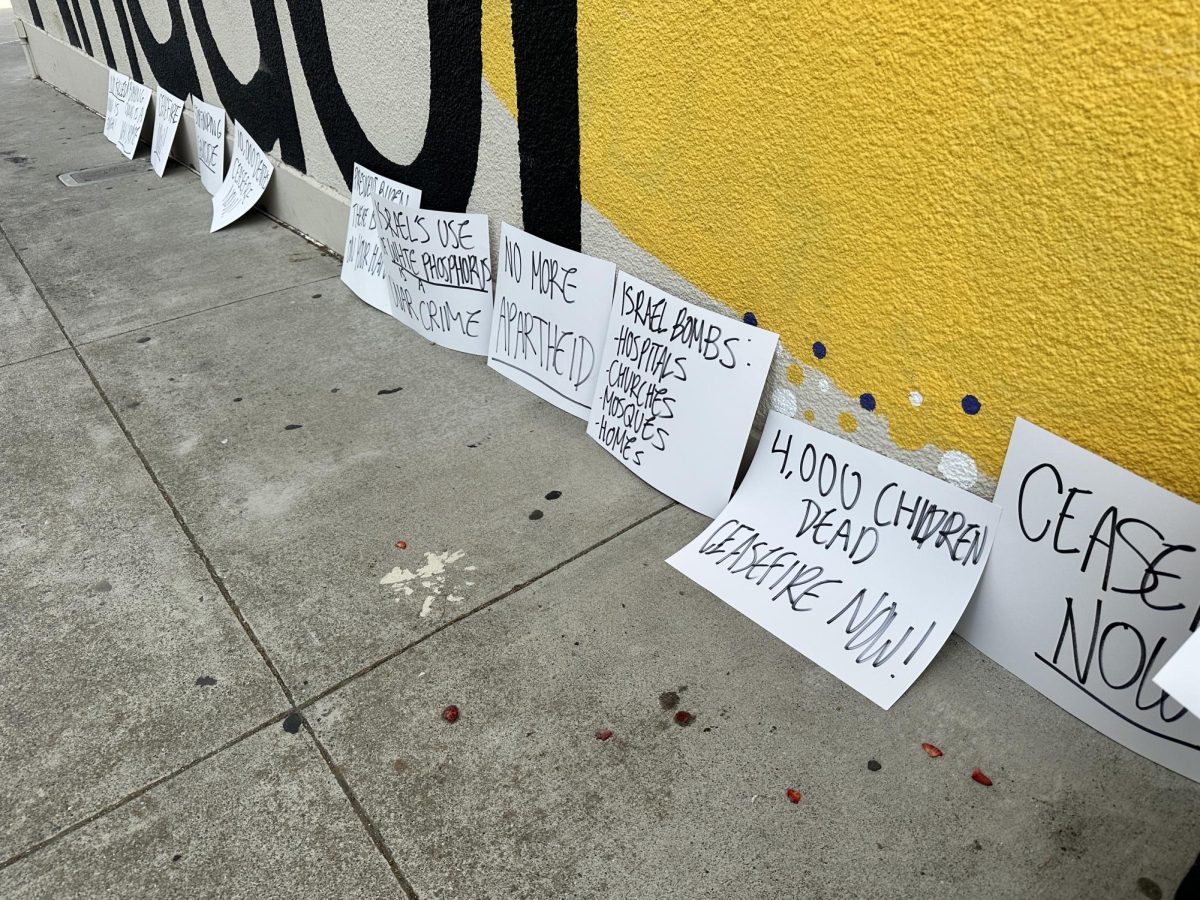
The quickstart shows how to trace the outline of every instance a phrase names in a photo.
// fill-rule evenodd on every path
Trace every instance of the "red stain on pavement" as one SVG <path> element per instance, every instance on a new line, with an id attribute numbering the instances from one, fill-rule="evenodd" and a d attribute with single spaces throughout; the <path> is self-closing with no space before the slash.
<path id="1" fill-rule="evenodd" d="M 932 758 L 937 758 L 944 755 L 942 751 L 935 745 L 924 741 L 921 745 L 922 749 Z"/>
<path id="2" fill-rule="evenodd" d="M 459 708 L 455 705 L 450 705 L 443 710 L 441 716 L 448 723 L 453 724 L 459 719 L 460 713 Z"/>
<path id="3" fill-rule="evenodd" d="M 802 794 L 794 788 L 790 788 L 786 790 L 786 795 L 789 801 L 794 804 L 799 804 L 802 798 Z"/>
<path id="4" fill-rule="evenodd" d="M 989 777 L 984 774 L 980 768 L 976 767 L 971 774 L 971 778 L 978 783 L 984 786 L 992 786 L 993 782 Z"/>
<path id="5" fill-rule="evenodd" d="M 611 729 L 604 729 L 602 730 L 598 730 L 595 734 L 595 739 L 602 741 L 607 741 L 613 737 L 614 733 Z"/>

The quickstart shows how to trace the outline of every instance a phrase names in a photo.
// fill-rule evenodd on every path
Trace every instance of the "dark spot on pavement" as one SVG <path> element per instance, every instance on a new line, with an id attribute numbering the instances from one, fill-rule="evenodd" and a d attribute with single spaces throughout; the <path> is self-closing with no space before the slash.
<path id="1" fill-rule="evenodd" d="M 141 401 L 130 401 L 130 402 L 126 404 L 125 409 L 132 410 L 137 408 L 141 405 Z"/>
<path id="2" fill-rule="evenodd" d="M 302 716 L 297 712 L 291 712 L 283 721 L 283 727 L 285 731 L 292 734 L 296 734 L 300 729 L 302 722 Z"/>
<path id="3" fill-rule="evenodd" d="M 982 851 L 983 847 L 979 840 L 975 839 L 973 843 L 972 849 L 976 851 Z"/>
<path id="4" fill-rule="evenodd" d="M 91 586 L 91 591 L 94 593 L 102 593 L 112 591 L 112 584 L 106 579 L 104 579 Z"/>
<path id="5" fill-rule="evenodd" d="M 284 430 L 295 430 L 304 427 L 300 424 L 296 424 L 294 423 L 286 425 Z"/>
<path id="6" fill-rule="evenodd" d="M 1137 887 L 1139 892 L 1152 900 L 1160 900 L 1163 896 L 1163 892 L 1161 888 L 1156 882 L 1149 878 L 1145 877 L 1140 877 L 1137 881 Z"/>
<path id="7" fill-rule="evenodd" d="M 405 760 L 401 758 L 396 758 L 393 763 L 393 770 L 398 774 L 402 774 L 407 768 L 407 764 Z"/>
<path id="8" fill-rule="evenodd" d="M 544 514 L 541 510 L 535 509 L 529 514 L 528 518 L 531 520 L 538 520 L 542 518 Z"/>
<path id="9" fill-rule="evenodd" d="M 177 853 L 173 855 L 172 860 L 173 862 L 177 862 L 181 860 L 182 858 L 182 854 Z"/>
<path id="10" fill-rule="evenodd" d="M 149 336 L 144 336 L 137 339 L 137 342 L 143 344 L 149 342 L 152 338 Z"/>
<path id="11" fill-rule="evenodd" d="M 879 771 L 883 768 L 880 762 L 874 759 L 870 759 L 867 763 L 867 767 L 871 772 Z"/>
<path id="12" fill-rule="evenodd" d="M 212 686 L 217 684 L 217 680 L 214 676 L 202 675 L 196 679 L 195 684 L 197 686 Z"/>
<path id="13" fill-rule="evenodd" d="M 558 490 L 552 490 L 545 495 L 545 499 L 551 501 L 559 499 L 562 495 L 562 492 Z"/>
<path id="14" fill-rule="evenodd" d="M 478 443 L 471 443 L 466 446 L 469 448 L 477 448 L 481 445 L 477 442 Z"/>
<path id="15" fill-rule="evenodd" d="M 321 293 L 317 293 L 313 295 L 312 294 L 312 299 L 319 299 L 323 296 L 322 295 Z"/>
<path id="16" fill-rule="evenodd" d="M 242 402 L 243 398 L 239 396 L 240 397 L 237 397 L 233 398 L 233 402 L 237 403 L 238 402 Z"/>
<path id="17" fill-rule="evenodd" d="M 396 393 L 404 389 L 401 387 L 394 387 L 396 388 L 384 389 L 380 389 L 377 393 L 378 396 L 388 395 Z"/>
<path id="18" fill-rule="evenodd" d="M 334 387 L 336 388 L 331 389 L 331 393 L 335 394 L 339 392 L 340 388 Z"/>
<path id="19" fill-rule="evenodd" d="M 676 708 L 680 701 L 679 695 L 674 691 L 667 691 L 659 694 L 659 699 L 660 705 L 663 710 L 672 710 Z"/>

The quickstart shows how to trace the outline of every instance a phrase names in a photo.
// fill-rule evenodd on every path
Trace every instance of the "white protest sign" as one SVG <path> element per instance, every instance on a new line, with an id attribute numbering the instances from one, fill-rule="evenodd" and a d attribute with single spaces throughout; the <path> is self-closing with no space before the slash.
<path id="1" fill-rule="evenodd" d="M 152 93 L 150 88 L 124 76 L 114 82 L 110 75 L 110 88 L 115 88 L 116 105 L 113 101 L 114 94 L 110 93 L 106 117 L 105 133 L 126 159 L 132 159 L 135 154 Z M 114 122 L 110 136 L 109 113 L 113 114 Z"/>
<path id="2" fill-rule="evenodd" d="M 492 283 L 487 216 L 482 214 L 448 213 L 416 209 L 376 196 L 373 200 L 388 287 L 389 310 L 393 316 L 433 342 L 457 351 L 486 356 L 492 317 Z"/>
<path id="3" fill-rule="evenodd" d="M 586 420 L 589 416 L 599 374 L 599 349 L 605 340 L 611 311 L 616 268 L 615 264 L 558 246 L 504 223 L 501 230 L 500 273 L 496 288 L 496 299 L 488 363 L 490 367 L 561 409 Z"/>
<path id="4" fill-rule="evenodd" d="M 1167 662 L 1153 679 L 1156 684 L 1189 710 L 1200 710 L 1200 632 L 1195 632 Z"/>
<path id="5" fill-rule="evenodd" d="M 693 305 L 619 271 L 610 322 L 601 353 L 599 372 L 587 433 L 650 485 L 697 511 L 714 517 L 729 499 L 779 336 Z"/>
<path id="6" fill-rule="evenodd" d="M 1200 780 L 1200 722 L 1150 680 L 1196 628 L 1200 612 L 1200 507 L 1024 420 L 1017 419 L 995 497 L 1006 510 L 989 570 L 958 630 L 971 643 L 1083 721 L 1135 751 L 1194 780 Z"/>
<path id="7" fill-rule="evenodd" d="M 129 78 L 115 69 L 109 67 L 105 121 L 103 132 L 105 137 L 112 143 L 116 144 L 120 129 L 120 117 L 128 92 Z"/>
<path id="8" fill-rule="evenodd" d="M 193 95 L 193 102 L 196 133 L 196 147 L 199 172 L 204 186 L 211 194 L 215 194 L 222 186 L 224 173 L 225 134 L 226 118 L 223 108 L 208 104 Z"/>
<path id="9" fill-rule="evenodd" d="M 212 197 L 213 217 L 210 233 L 219 230 L 239 218 L 252 208 L 264 192 L 273 172 L 273 167 L 269 158 L 239 123 L 235 121 L 234 137 L 235 147 L 229 171 L 219 191 Z"/>
<path id="10" fill-rule="evenodd" d="M 383 249 L 378 237 L 372 198 L 377 196 L 405 207 L 419 207 L 421 191 L 377 174 L 357 164 L 354 165 L 350 217 L 340 279 L 364 301 L 383 312 L 391 312 L 383 266 Z"/>
<path id="11" fill-rule="evenodd" d="M 157 90 L 155 108 L 155 118 L 151 152 L 151 162 L 153 170 L 161 178 L 165 170 L 185 103 L 159 86 Z"/>
<path id="12" fill-rule="evenodd" d="M 772 411 L 749 471 L 734 498 L 703 533 L 667 562 L 881 707 L 889 709 L 933 659 L 953 629 L 976 586 L 993 544 L 1001 511 L 995 505 L 944 482 Z"/>

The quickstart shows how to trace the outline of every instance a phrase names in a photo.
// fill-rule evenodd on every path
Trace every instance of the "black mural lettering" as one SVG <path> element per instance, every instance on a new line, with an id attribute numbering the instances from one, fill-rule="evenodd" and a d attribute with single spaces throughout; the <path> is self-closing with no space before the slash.
<path id="1" fill-rule="evenodd" d="M 81 46 L 74 19 L 68 4 L 67 0 L 57 0 L 57 3 L 66 36 L 70 44 L 78 49 Z"/>
<path id="2" fill-rule="evenodd" d="M 575 250 L 580 250 L 581 230 L 580 146 L 578 86 L 577 0 L 512 0 L 511 8 L 517 96 L 523 229 L 541 238 Z"/>
<path id="3" fill-rule="evenodd" d="M 301 171 L 305 171 L 305 159 L 277 14 L 272 0 L 250 0 L 260 52 L 259 68 L 247 84 L 241 84 L 227 65 L 215 40 L 202 0 L 187 0 L 204 55 L 221 101 L 229 115 L 238 121 L 264 150 L 268 150 L 278 141 L 281 161 Z M 331 71 L 327 77 L 335 78 Z"/>
<path id="4" fill-rule="evenodd" d="M 429 113 L 423 145 L 414 160 L 406 165 L 397 164 L 380 153 L 367 136 L 350 107 L 334 68 L 321 0 L 287 0 L 305 79 L 327 142 L 348 187 L 352 184 L 354 162 L 380 174 L 421 189 L 423 207 L 450 212 L 465 212 L 473 188 L 478 157 L 482 109 L 482 1 L 428 0 L 430 79 Z"/>
<path id="5" fill-rule="evenodd" d="M 110 38 L 100 5 L 99 0 L 91 0 L 91 5 L 106 63 L 111 68 L 117 68 Z M 35 13 L 35 21 L 37 17 Z"/>
<path id="6" fill-rule="evenodd" d="M 142 83 L 143 79 L 137 55 L 133 34 L 123 0 L 113 0 L 113 5 L 115 10 L 130 66 L 130 75 L 137 81 Z"/>
<path id="7" fill-rule="evenodd" d="M 37 3 L 36 0 L 27 0 L 28 7 L 34 23 L 35 27 L 44 30 L 44 22 Z"/>
<path id="8" fill-rule="evenodd" d="M 203 99 L 190 43 L 188 39 L 179 0 L 167 0 L 167 9 L 170 16 L 171 28 L 170 34 L 165 41 L 159 42 L 151 31 L 141 7 L 141 0 L 126 0 L 141 49 L 157 82 L 175 96 L 186 100 L 189 92 Z"/>
<path id="9" fill-rule="evenodd" d="M 80 4 L 79 0 L 72 0 L 72 4 L 75 20 L 76 18 L 78 34 L 84 49 L 89 56 L 94 56 L 92 45 Z"/>

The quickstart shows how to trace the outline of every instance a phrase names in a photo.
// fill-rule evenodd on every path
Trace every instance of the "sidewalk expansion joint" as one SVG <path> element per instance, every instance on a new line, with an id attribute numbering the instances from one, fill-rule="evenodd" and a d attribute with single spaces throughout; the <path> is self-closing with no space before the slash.
<path id="1" fill-rule="evenodd" d="M 98 379 L 66 330 L 62 321 L 47 299 L 1 224 L 0 232 L 69 345 L 77 360 L 158 491 L 245 634 L 275 679 L 291 708 L 296 709 L 296 697 L 231 594 L 168 491 L 104 390 Z M 371 841 L 384 858 L 400 886 L 411 900 L 416 900 L 416 896 L 374 823 L 370 820 L 346 779 L 329 754 L 318 741 L 318 748 L 324 761 L 365 828 Z M 99 817 L 174 775 L 169 775 L 95 814 Z M 21 853 L 26 854 L 62 836 L 64 830 Z M 0 866 L 0 870 L 23 856 L 19 854 Z M 187 765 L 181 772 L 196 764 L 197 760 Z"/>

